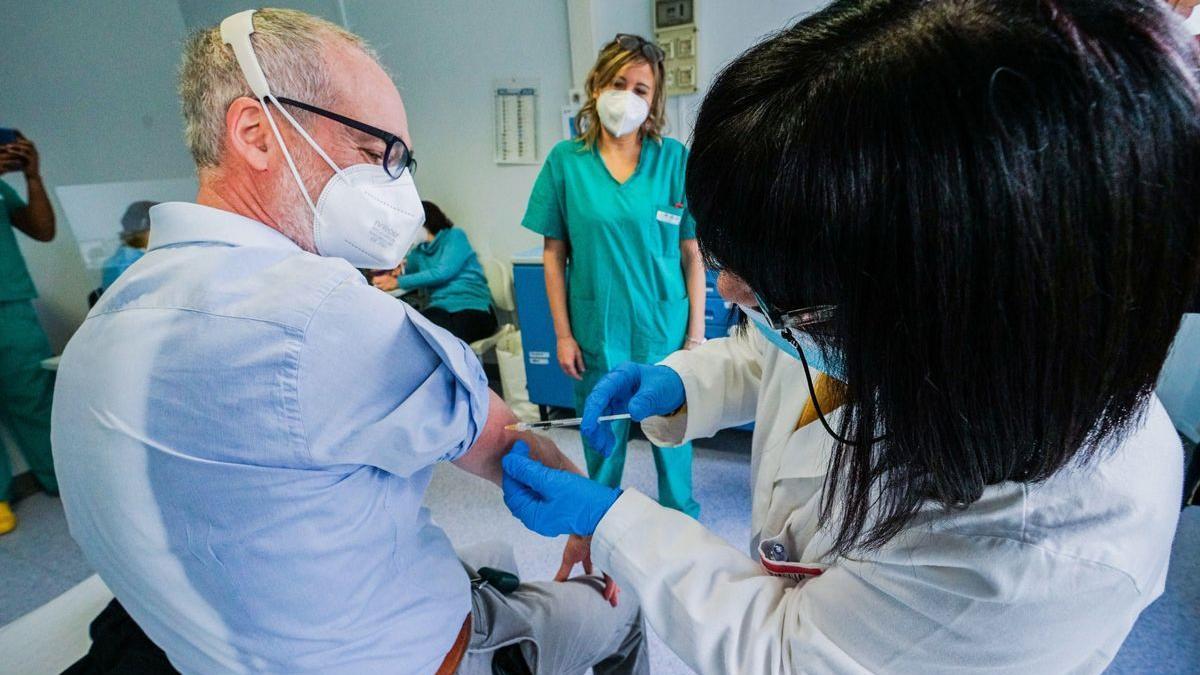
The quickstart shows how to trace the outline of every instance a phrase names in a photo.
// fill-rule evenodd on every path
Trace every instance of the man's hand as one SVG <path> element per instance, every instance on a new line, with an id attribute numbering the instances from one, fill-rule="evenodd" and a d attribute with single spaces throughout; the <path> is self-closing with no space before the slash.
<path id="1" fill-rule="evenodd" d="M 530 530 L 549 537 L 565 534 L 591 535 L 604 515 L 621 494 L 620 490 L 604 486 L 577 474 L 550 468 L 529 457 L 530 448 L 525 441 L 518 441 L 502 461 L 503 472 L 502 483 L 505 505 Z"/>
<path id="2" fill-rule="evenodd" d="M 562 563 L 555 577 L 555 581 L 562 582 L 568 580 L 576 565 L 582 563 L 584 574 L 593 575 L 593 565 L 590 554 L 591 538 L 571 535 L 568 540 L 563 552 Z M 603 591 L 604 598 L 614 607 L 618 605 L 620 589 L 610 575 L 604 574 L 605 587 Z"/>

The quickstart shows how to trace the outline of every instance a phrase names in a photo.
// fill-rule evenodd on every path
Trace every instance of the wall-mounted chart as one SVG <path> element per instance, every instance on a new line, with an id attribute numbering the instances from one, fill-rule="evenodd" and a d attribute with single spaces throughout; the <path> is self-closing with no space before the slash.
<path id="1" fill-rule="evenodd" d="M 537 83 L 533 81 L 512 79 L 497 81 L 494 88 L 495 122 L 495 162 L 499 164 L 537 164 Z"/>

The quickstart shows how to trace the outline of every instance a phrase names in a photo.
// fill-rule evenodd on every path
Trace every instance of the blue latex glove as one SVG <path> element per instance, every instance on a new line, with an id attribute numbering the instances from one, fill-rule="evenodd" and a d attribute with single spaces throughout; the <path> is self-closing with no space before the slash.
<path id="1" fill-rule="evenodd" d="M 641 421 L 650 416 L 668 415 L 679 409 L 686 402 L 684 383 L 675 371 L 667 366 L 624 363 L 603 377 L 597 384 L 585 402 L 581 425 L 581 434 L 594 450 L 607 457 L 616 444 L 609 423 L 598 423 L 599 416 L 618 414 L 628 412 L 635 421 Z"/>
<path id="2" fill-rule="evenodd" d="M 579 475 L 547 467 L 529 457 L 529 446 L 523 441 L 517 441 L 510 452 L 502 460 L 503 473 L 502 486 L 506 506 L 527 528 L 544 536 L 552 537 L 564 534 L 591 536 L 601 519 L 620 495 L 621 490 L 607 487 Z"/>

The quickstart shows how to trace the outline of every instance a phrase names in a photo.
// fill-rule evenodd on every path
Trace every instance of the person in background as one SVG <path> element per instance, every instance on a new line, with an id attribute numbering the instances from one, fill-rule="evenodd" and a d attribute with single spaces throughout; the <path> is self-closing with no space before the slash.
<path id="1" fill-rule="evenodd" d="M 130 204 L 121 218 L 122 230 L 120 236 L 122 244 L 105 263 L 103 268 L 102 289 L 107 289 L 123 272 L 144 255 L 149 240 L 150 222 L 149 209 L 157 203 L 150 201 L 138 201 Z"/>
<path id="2" fill-rule="evenodd" d="M 430 300 L 421 313 L 432 322 L 468 343 L 488 337 L 497 331 L 497 320 L 491 304 L 491 294 L 482 268 L 466 234 L 453 223 L 435 203 L 422 201 L 426 216 L 423 228 L 424 240 L 409 253 L 402 266 L 391 271 L 375 275 L 372 283 L 383 290 L 392 290 L 398 287 L 407 290 L 428 289 Z"/>
<path id="3" fill-rule="evenodd" d="M 8 429 L 37 480 L 47 493 L 57 495 L 58 489 L 51 453 L 50 424 L 53 378 L 39 363 L 52 355 L 48 338 L 40 325 L 32 304 L 36 291 L 17 243 L 14 228 L 38 242 L 52 241 L 56 231 L 55 217 L 40 175 L 38 150 L 31 141 L 19 134 L 16 141 L 0 146 L 0 173 L 22 171 L 27 185 L 28 201 L 23 201 L 10 185 L 0 179 L 0 423 Z M 0 535 L 12 531 L 18 522 L 9 505 L 12 474 L 7 452 L 0 447 Z"/>
<path id="4" fill-rule="evenodd" d="M 620 34 L 602 49 L 586 80 L 587 101 L 578 114 L 580 138 L 559 142 L 550 152 L 533 188 L 522 225 L 544 236 L 545 277 L 561 369 L 575 380 L 576 409 L 582 412 L 586 398 L 600 378 L 624 361 L 654 362 L 681 348 L 696 347 L 704 342 L 705 269 L 695 239 L 695 225 L 685 206 L 684 175 L 688 152 L 683 143 L 661 136 L 665 125 L 663 52 L 639 36 Z M 692 449 L 690 443 L 673 448 L 653 447 L 660 503 L 697 518 L 701 506 L 692 497 Z M 621 484 L 629 422 L 612 423 L 617 445 L 606 458 L 583 440 L 588 470 L 593 479 L 612 487 Z"/>

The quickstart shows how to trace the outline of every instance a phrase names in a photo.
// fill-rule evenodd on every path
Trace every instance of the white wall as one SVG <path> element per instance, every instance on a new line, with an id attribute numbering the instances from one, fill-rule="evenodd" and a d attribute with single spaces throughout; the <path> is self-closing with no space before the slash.
<path id="1" fill-rule="evenodd" d="M 757 0 L 753 2 L 725 2 L 721 0 L 697 0 L 696 16 L 698 27 L 698 80 L 700 92 L 692 95 L 676 97 L 673 108 L 668 110 L 672 120 L 672 135 L 681 139 L 690 138 L 696 114 L 705 90 L 716 74 L 733 59 L 765 37 L 791 25 L 796 21 L 828 4 L 828 0 Z"/>
<path id="2" fill-rule="evenodd" d="M 188 32 L 217 25 L 227 16 L 248 9 L 257 8 L 262 6 L 281 7 L 300 10 L 340 24 L 341 20 L 340 7 L 345 3 L 340 3 L 336 0 L 279 0 L 264 3 L 251 0 L 178 0 L 178 5 Z"/>
<path id="3" fill-rule="evenodd" d="M 177 3 L 128 0 L 46 0 L 21 4 L 4 11 L 4 55 L 0 62 L 0 78 L 4 92 L 0 99 L 0 126 L 16 127 L 38 145 L 44 181 L 52 194 L 57 185 L 186 176 L 193 170 L 181 138 L 182 124 L 173 84 L 184 26 Z M 36 308 L 57 352 L 86 315 L 86 295 L 99 284 L 98 274 L 85 270 L 58 202 L 59 233 L 53 243 L 40 244 L 18 234 L 22 250 L 41 296 Z M 3 176 L 23 192 L 24 183 L 17 173 Z"/>

